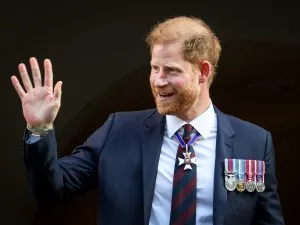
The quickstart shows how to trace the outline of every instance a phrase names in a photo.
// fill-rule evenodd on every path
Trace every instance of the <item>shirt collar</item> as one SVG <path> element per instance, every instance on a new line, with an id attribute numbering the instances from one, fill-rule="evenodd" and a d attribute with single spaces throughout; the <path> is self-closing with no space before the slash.
<path id="1" fill-rule="evenodd" d="M 205 140 L 208 136 L 214 124 L 216 116 L 215 118 L 215 113 L 212 102 L 211 101 L 209 108 L 204 112 L 189 123 L 200 133 L 200 134 Z M 184 124 L 188 123 L 184 121 L 173 115 L 167 115 L 166 118 L 166 128 L 168 136 L 171 139 L 175 132 L 179 130 Z"/>

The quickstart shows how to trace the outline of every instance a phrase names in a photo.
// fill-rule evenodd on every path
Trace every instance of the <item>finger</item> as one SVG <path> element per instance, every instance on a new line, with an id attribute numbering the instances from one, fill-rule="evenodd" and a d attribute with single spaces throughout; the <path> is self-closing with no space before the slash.
<path id="1" fill-rule="evenodd" d="M 62 81 L 58 81 L 60 82 L 57 82 L 54 88 L 54 99 L 58 102 L 60 103 L 61 102 L 62 90 Z"/>
<path id="2" fill-rule="evenodd" d="M 12 76 L 11 79 L 11 81 L 13 85 L 21 100 L 22 100 L 22 99 L 26 93 L 25 92 L 19 82 L 16 76 Z"/>
<path id="3" fill-rule="evenodd" d="M 52 88 L 53 86 L 53 74 L 51 61 L 49 59 L 45 59 L 44 62 L 44 68 L 45 72 L 44 85 Z"/>
<path id="4" fill-rule="evenodd" d="M 23 63 L 18 65 L 20 66 L 18 67 L 20 75 L 21 75 L 22 81 L 26 91 L 29 92 L 33 88 L 29 77 L 27 71 L 26 67 Z"/>
<path id="5" fill-rule="evenodd" d="M 34 84 L 35 87 L 40 87 L 41 85 L 41 75 L 38 63 L 36 58 L 32 57 L 31 59 L 30 57 L 30 63 Z"/>

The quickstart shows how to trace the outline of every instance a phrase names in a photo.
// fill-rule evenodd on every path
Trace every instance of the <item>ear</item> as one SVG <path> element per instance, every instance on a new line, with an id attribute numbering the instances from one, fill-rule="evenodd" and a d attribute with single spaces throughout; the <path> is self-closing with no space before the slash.
<path id="1" fill-rule="evenodd" d="M 206 82 L 211 74 L 212 68 L 212 66 L 210 62 L 206 60 L 205 60 L 201 62 L 199 66 L 200 69 L 199 74 L 199 83 L 203 83 Z"/>

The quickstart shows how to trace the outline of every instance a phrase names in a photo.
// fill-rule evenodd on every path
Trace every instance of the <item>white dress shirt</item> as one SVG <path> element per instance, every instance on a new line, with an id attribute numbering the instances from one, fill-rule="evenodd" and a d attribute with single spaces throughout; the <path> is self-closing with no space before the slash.
<path id="1" fill-rule="evenodd" d="M 217 130 L 217 118 L 212 103 L 211 103 L 208 109 L 203 113 L 192 121 L 190 123 L 200 134 L 200 138 L 193 146 L 196 155 L 197 175 L 197 197 L 196 220 L 197 225 L 213 225 L 213 200 L 214 178 L 215 158 L 215 154 Z M 186 122 L 174 116 L 166 115 L 166 125 L 162 147 L 159 162 L 155 188 L 149 225 L 168 225 L 170 220 L 174 168 L 178 146 L 179 144 L 174 134 L 179 128 L 183 126 Z"/>

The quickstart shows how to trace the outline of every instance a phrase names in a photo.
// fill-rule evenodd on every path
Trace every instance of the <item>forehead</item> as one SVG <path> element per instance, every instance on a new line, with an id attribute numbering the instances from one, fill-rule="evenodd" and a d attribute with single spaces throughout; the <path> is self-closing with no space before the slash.
<path id="1" fill-rule="evenodd" d="M 176 42 L 172 42 L 164 43 L 154 44 L 152 50 L 151 63 L 156 64 L 164 63 L 168 63 L 172 62 L 177 63 L 183 62 L 185 61 L 183 57 L 182 47 L 182 43 L 178 41 Z"/>

